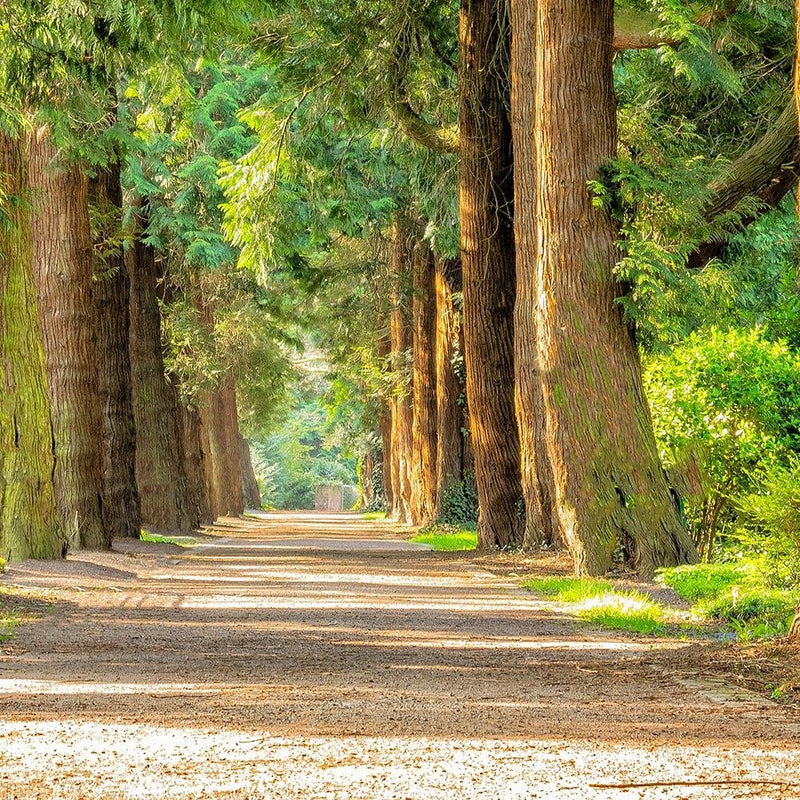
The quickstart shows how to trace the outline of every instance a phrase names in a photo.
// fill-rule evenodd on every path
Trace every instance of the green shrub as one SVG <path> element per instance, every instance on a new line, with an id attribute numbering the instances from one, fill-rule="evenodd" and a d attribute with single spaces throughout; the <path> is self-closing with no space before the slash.
<path id="1" fill-rule="evenodd" d="M 442 493 L 438 522 L 450 525 L 476 525 L 478 516 L 478 501 L 474 478 L 466 475 L 463 480 L 451 485 Z"/>
<path id="2" fill-rule="evenodd" d="M 652 357 L 646 365 L 645 384 L 662 459 L 675 478 L 682 475 L 686 517 L 695 541 L 706 560 L 712 555 L 716 532 L 730 530 L 737 520 L 733 499 L 753 492 L 776 464 L 786 464 L 791 453 L 800 449 L 800 359 L 784 343 L 768 341 L 762 328 L 722 331 L 714 327 L 695 332 L 668 354 Z"/>

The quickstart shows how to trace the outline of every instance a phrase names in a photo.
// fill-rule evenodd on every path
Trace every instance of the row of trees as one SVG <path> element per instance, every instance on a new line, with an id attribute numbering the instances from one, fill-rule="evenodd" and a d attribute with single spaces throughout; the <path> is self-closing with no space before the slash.
<path id="1" fill-rule="evenodd" d="M 145 97 L 139 89 L 154 65 L 167 63 L 173 81 L 184 75 L 184 96 L 201 96 L 200 76 L 186 70 L 186 31 L 211 23 L 194 8 L 131 5 L 121 9 L 41 7 L 22 3 L 8 10 L 4 28 L 2 167 L 3 205 L 0 326 L 4 382 L 0 420 L 0 555 L 4 558 L 55 558 L 77 548 L 106 548 L 115 536 L 139 536 L 141 526 L 184 532 L 260 501 L 238 421 L 236 377 L 253 350 L 223 342 L 232 319 L 245 318 L 259 291 L 253 287 L 231 286 L 221 279 L 226 264 L 191 261 L 185 248 L 165 238 L 166 222 L 153 221 L 175 187 L 166 180 L 171 168 L 185 193 L 193 192 L 192 164 L 209 157 L 204 131 L 198 129 L 180 164 L 171 163 L 146 125 L 158 103 L 156 88 Z M 219 216 L 214 199 L 201 197 L 183 215 L 197 229 L 207 213 Z M 180 327 L 165 332 L 163 319 L 175 312 L 194 324 L 196 338 L 179 339 Z M 161 185 L 148 184 L 145 177 L 157 155 L 162 161 Z M 194 364 L 194 371 L 174 362 L 176 353 Z M 226 252 L 228 269 L 235 263 L 235 253 Z M 168 332 L 174 346 L 164 351 Z"/>

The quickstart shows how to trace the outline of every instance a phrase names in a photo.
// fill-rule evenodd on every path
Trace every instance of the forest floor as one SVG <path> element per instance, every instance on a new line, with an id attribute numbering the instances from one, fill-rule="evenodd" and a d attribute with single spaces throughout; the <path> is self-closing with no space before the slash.
<path id="1" fill-rule="evenodd" d="M 647 638 L 601 631 L 566 615 L 560 606 L 519 589 L 519 560 L 462 553 L 435 553 L 405 541 L 403 529 L 349 515 L 267 514 L 258 519 L 229 520 L 207 531 L 193 548 L 120 540 L 112 553 L 77 554 L 63 561 L 13 564 L 0 580 L 28 617 L 0 655 L 0 797 L 5 798 L 564 798 L 800 798 L 800 711 L 730 684 L 721 654 L 740 659 L 739 646 Z M 538 574 L 564 570 L 558 557 L 527 558 L 523 571 Z"/>

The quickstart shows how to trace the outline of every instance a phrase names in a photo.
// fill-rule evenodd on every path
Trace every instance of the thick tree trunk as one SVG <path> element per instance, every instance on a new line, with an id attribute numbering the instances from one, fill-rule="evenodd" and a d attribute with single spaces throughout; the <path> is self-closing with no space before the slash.
<path id="1" fill-rule="evenodd" d="M 392 455 L 393 451 L 392 444 L 392 397 L 384 394 L 381 398 L 380 419 L 381 444 L 382 448 L 382 468 L 383 490 L 387 516 L 392 517 L 394 512 L 393 474 L 392 469 L 393 460 Z M 388 332 L 378 340 L 378 355 L 385 369 L 391 354 L 391 336 Z"/>
<path id="2" fill-rule="evenodd" d="M 165 374 L 158 293 L 158 282 L 162 277 L 153 249 L 136 236 L 133 246 L 126 252 L 131 285 L 130 340 L 134 415 L 137 435 L 136 460 L 136 475 L 140 496 L 143 525 L 157 530 L 188 531 L 199 525 L 199 518 L 190 518 L 180 423 L 181 415 L 177 390 Z"/>
<path id="3" fill-rule="evenodd" d="M 394 501 L 393 518 L 404 524 L 412 524 L 412 495 L 413 415 L 411 400 L 413 389 L 408 361 L 413 341 L 413 329 L 408 315 L 407 302 L 412 255 L 411 243 L 408 232 L 403 224 L 398 223 L 394 227 L 391 261 L 391 270 L 394 284 L 390 322 L 391 332 L 391 359 L 394 384 L 394 392 L 391 404 L 392 428 L 391 436 L 392 446 L 392 467 L 393 483 L 392 488 Z"/>
<path id="4" fill-rule="evenodd" d="M 513 546 L 520 542 L 524 516 L 514 402 L 514 368 L 513 317 L 516 287 L 513 221 L 513 158 L 509 107 L 510 97 L 509 74 L 510 19 L 507 0 L 462 0 L 460 22 L 460 90 L 461 170 L 460 203 L 464 306 L 466 383 L 479 503 L 479 544 L 483 547 Z"/>
<path id="5" fill-rule="evenodd" d="M 517 423 L 519 432 L 521 477 L 526 509 L 524 543 L 526 547 L 560 544 L 558 529 L 553 528 L 551 511 L 554 501 L 553 477 L 549 465 L 542 421 L 545 413 L 538 360 L 534 310 L 536 306 L 535 266 L 537 257 L 536 192 L 536 152 L 533 141 L 536 118 L 536 61 L 535 54 L 536 4 L 530 0 L 511 0 L 513 27 L 511 112 L 515 143 L 514 180 L 515 186 L 516 298 L 514 329 L 515 341 L 515 374 Z"/>
<path id="6" fill-rule="evenodd" d="M 800 121 L 800 44 L 798 44 L 796 51 L 796 57 L 794 73 L 794 96 L 797 114 L 797 120 Z M 794 619 L 789 632 L 789 637 L 790 641 L 800 644 L 800 604 L 799 602 Z M 796 0 L 795 5 L 795 19 L 796 41 L 800 43 L 800 0 Z M 800 220 L 800 193 L 798 193 L 797 204 L 798 217 Z"/>
<path id="7" fill-rule="evenodd" d="M 101 170 L 90 183 L 90 201 L 94 207 L 98 224 L 95 232 L 95 298 L 98 315 L 97 359 L 102 418 L 103 517 L 107 537 L 140 537 L 141 522 L 138 488 L 136 482 L 136 435 L 133 415 L 129 342 L 130 281 L 121 245 L 122 201 L 119 164 L 113 164 Z"/>
<path id="8" fill-rule="evenodd" d="M 215 472 L 211 441 L 211 433 L 213 425 L 212 402 L 213 393 L 208 393 L 198 411 L 200 422 L 200 448 L 202 455 L 203 476 L 207 500 L 208 516 L 209 521 L 213 523 L 220 515 L 220 510 L 218 502 L 218 493 L 215 488 Z"/>
<path id="9" fill-rule="evenodd" d="M 33 278 L 31 230 L 27 203 L 21 201 L 27 194 L 27 173 L 24 150 L 20 141 L 0 131 L 0 206 L 4 219 L 0 229 L 0 419 L 0 558 L 13 561 L 28 558 L 57 558 L 65 545 L 53 477 L 55 467 L 53 434 L 47 385 L 45 360 L 37 309 L 36 291 Z"/>
<path id="10" fill-rule="evenodd" d="M 463 389 L 459 380 L 456 362 L 461 356 L 459 339 L 461 327 L 459 310 L 454 304 L 454 293 L 461 291 L 461 260 L 437 258 L 435 268 L 436 318 L 436 336 L 435 351 L 437 420 L 436 439 L 436 515 L 441 512 L 443 497 L 462 481 L 463 467 L 463 408 L 459 402 Z"/>
<path id="11" fill-rule="evenodd" d="M 215 520 L 210 511 L 209 486 L 205 462 L 211 458 L 207 450 L 207 437 L 204 437 L 200 414 L 195 408 L 188 408 L 181 403 L 181 423 L 182 447 L 184 462 L 184 470 L 187 482 L 187 501 L 190 517 L 197 520 L 200 524 L 211 524 Z"/>
<path id="12" fill-rule="evenodd" d="M 412 487 L 412 516 L 414 525 L 428 525 L 434 520 L 436 510 L 437 402 L 436 367 L 436 308 L 435 271 L 433 255 L 427 242 L 418 242 L 414 250 L 413 263 L 413 290 L 412 307 L 413 329 L 413 353 L 412 448 L 413 456 Z"/>
<path id="13" fill-rule="evenodd" d="M 261 508 L 261 495 L 257 480 L 253 466 L 251 452 L 249 442 L 241 435 L 239 436 L 240 448 L 240 463 L 242 486 L 243 499 L 246 508 L 255 509 Z"/>
<path id="14" fill-rule="evenodd" d="M 537 449 L 535 460 L 543 459 L 552 481 L 552 528 L 571 550 L 578 573 L 602 574 L 614 566 L 629 565 L 649 576 L 656 567 L 696 560 L 696 551 L 682 524 L 660 463 L 642 385 L 638 350 L 616 301 L 620 288 L 614 278 L 616 228 L 608 214 L 594 205 L 587 183 L 616 151 L 616 116 L 612 77 L 613 0 L 538 0 L 535 95 L 532 101 L 537 114 L 534 136 L 526 129 L 516 131 L 517 154 L 535 145 L 537 190 L 535 206 L 538 246 L 533 265 L 528 251 L 522 251 L 519 265 L 534 287 L 519 299 L 518 313 L 531 315 L 536 347 L 534 364 L 541 384 L 543 415 L 522 422 L 544 427 L 531 436 L 535 447 L 544 442 L 546 454 Z M 532 397 L 529 408 L 539 409 L 539 397 Z M 522 193 L 531 189 L 522 182 L 518 187 Z M 536 477 L 544 470 L 536 463 Z"/>
<path id="15" fill-rule="evenodd" d="M 235 388 L 232 377 L 227 376 L 218 389 L 211 393 L 209 407 L 209 436 L 213 474 L 212 494 L 214 507 L 218 516 L 240 516 L 244 510 L 244 499 L 242 491 L 239 435 Z"/>
<path id="16" fill-rule="evenodd" d="M 43 131 L 29 138 L 29 184 L 32 194 L 31 231 L 33 243 L 33 262 L 47 371 L 56 460 L 55 483 L 64 532 L 69 549 L 110 547 L 110 540 L 104 532 L 102 510 L 102 484 L 101 409 L 98 384 L 96 345 L 97 315 L 93 297 L 92 245 L 88 201 L 88 178 L 78 165 L 66 166 L 59 164 L 59 153 Z"/>

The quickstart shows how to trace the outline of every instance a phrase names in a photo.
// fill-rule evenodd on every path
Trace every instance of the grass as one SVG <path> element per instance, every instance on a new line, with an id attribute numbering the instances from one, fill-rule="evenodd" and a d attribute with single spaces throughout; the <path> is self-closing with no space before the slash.
<path id="1" fill-rule="evenodd" d="M 537 594 L 573 605 L 575 613 L 579 618 L 608 629 L 627 631 L 644 635 L 654 635 L 666 633 L 668 625 L 668 609 L 642 593 L 635 591 L 617 592 L 609 581 L 595 579 L 558 576 L 527 580 L 522 586 Z"/>
<path id="2" fill-rule="evenodd" d="M 724 564 L 707 564 L 689 565 L 661 570 L 656 578 L 659 582 L 672 588 L 681 597 L 692 603 L 694 613 L 707 619 L 727 624 L 735 630 L 740 639 L 747 640 L 767 638 L 785 633 L 791 623 L 800 594 L 799 590 L 779 589 L 771 588 L 766 584 L 757 561 L 753 560 L 736 566 Z"/>
<path id="3" fill-rule="evenodd" d="M 197 545 L 198 541 L 194 538 L 189 536 L 183 536 L 179 535 L 175 536 L 155 534 L 143 529 L 140 537 L 142 541 L 154 543 L 169 544 L 175 545 L 181 547 L 191 547 Z"/>
<path id="4" fill-rule="evenodd" d="M 384 520 L 386 516 L 386 511 L 368 511 L 361 515 L 362 519 L 367 520 L 373 520 L 375 521 L 380 520 Z"/>
<path id="5" fill-rule="evenodd" d="M 20 621 L 19 615 L 15 612 L 3 607 L 2 603 L 0 603 L 0 643 L 4 642 L 12 638 L 16 627 Z"/>
<path id="6" fill-rule="evenodd" d="M 474 550 L 477 546 L 477 532 L 468 528 L 438 524 L 424 530 L 417 535 L 411 538 L 412 542 L 428 544 L 436 551 L 465 551 Z"/>

